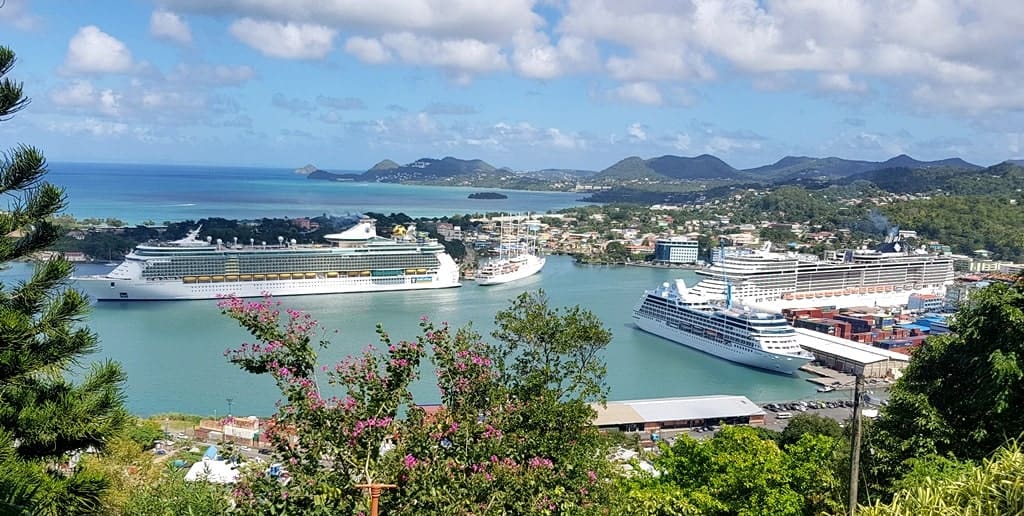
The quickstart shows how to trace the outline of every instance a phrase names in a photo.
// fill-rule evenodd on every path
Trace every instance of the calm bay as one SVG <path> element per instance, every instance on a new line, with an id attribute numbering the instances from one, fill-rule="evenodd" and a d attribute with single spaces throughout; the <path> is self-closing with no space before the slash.
<path id="1" fill-rule="evenodd" d="M 801 375 L 786 377 L 737 365 L 639 331 L 631 325 L 631 310 L 645 289 L 682 276 L 691 285 L 697 277 L 692 271 L 634 267 L 580 266 L 566 256 L 551 256 L 541 274 L 510 284 L 482 288 L 469 281 L 462 288 L 428 291 L 349 294 L 280 298 L 284 306 L 306 311 L 319 321 L 331 343 L 320 355 L 320 363 L 329 365 L 376 342 L 375 324 L 382 323 L 393 339 L 415 339 L 421 315 L 456 327 L 470 324 L 487 339 L 493 329 L 493 316 L 521 292 L 544 289 L 553 307 L 579 305 L 595 313 L 614 336 L 605 354 L 612 400 L 708 394 L 740 394 L 759 402 L 815 397 L 814 387 Z M 467 194 L 485 189 L 312 181 L 283 169 L 57 163 L 46 180 L 66 188 L 70 202 L 67 212 L 77 217 L 118 218 L 128 223 L 192 220 L 204 217 L 247 218 L 335 215 L 367 212 L 403 212 L 414 217 L 489 212 L 541 212 L 580 204 L 577 193 L 505 191 L 508 200 L 472 200 Z M 215 301 L 173 301 L 164 302 L 107 302 L 97 304 L 84 322 L 100 336 L 101 350 L 85 362 L 109 358 L 121 362 L 128 374 L 127 408 L 140 415 L 175 411 L 210 415 L 226 413 L 230 397 L 234 414 L 271 414 L 278 396 L 271 380 L 242 372 L 225 359 L 223 351 L 253 339 L 217 309 Z M 413 389 L 418 402 L 436 402 L 438 397 L 429 366 Z M 0 272 L 0 282 L 8 286 L 30 274 L 30 265 L 17 263 Z M 78 274 L 106 273 L 110 267 L 80 264 Z"/>
<path id="2" fill-rule="evenodd" d="M 375 325 L 381 322 L 394 340 L 416 338 L 420 316 L 455 326 L 470 324 L 488 339 L 496 312 L 508 306 L 508 300 L 525 291 L 544 289 L 552 306 L 579 305 L 595 313 L 614 336 L 605 354 L 612 400 L 709 394 L 740 394 L 757 401 L 788 400 L 815 396 L 814 387 L 800 374 L 788 377 L 737 365 L 642 332 L 631 325 L 631 309 L 644 290 L 680 276 L 692 283 L 697 275 L 690 271 L 635 267 L 577 266 L 570 257 L 551 256 L 541 274 L 516 283 L 483 288 L 467 281 L 462 288 L 428 291 L 281 297 L 284 306 L 309 312 L 322 325 L 331 344 L 320 353 L 320 363 L 329 365 L 376 342 Z M 129 375 L 128 408 L 141 415 L 173 411 L 224 415 L 230 397 L 234 414 L 270 414 L 278 395 L 269 379 L 243 373 L 224 358 L 223 350 L 253 340 L 231 320 L 219 313 L 215 301 L 173 301 L 165 302 L 106 302 L 97 304 L 86 322 L 100 337 L 102 350 L 89 360 L 108 358 L 121 362 Z M 434 376 L 428 368 L 413 389 L 418 402 L 430 403 L 438 400 L 437 389 L 428 382 Z M 0 281 L 7 283 L 25 276 L 30 269 L 24 264 L 17 264 L 0 274 Z M 96 265 L 84 265 L 80 273 L 98 273 L 109 269 Z"/>

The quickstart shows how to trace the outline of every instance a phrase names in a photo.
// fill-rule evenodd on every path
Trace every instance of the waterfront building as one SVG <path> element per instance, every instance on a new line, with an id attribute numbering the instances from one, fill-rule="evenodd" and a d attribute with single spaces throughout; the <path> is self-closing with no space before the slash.
<path id="1" fill-rule="evenodd" d="M 692 264 L 697 262 L 699 254 L 698 242 L 681 237 L 672 237 L 670 238 L 660 238 L 656 240 L 654 250 L 656 262 L 671 264 Z"/>
<path id="2" fill-rule="evenodd" d="M 611 401 L 604 405 L 595 403 L 590 406 L 596 411 L 595 425 L 604 430 L 629 431 L 657 431 L 669 429 L 682 429 L 723 424 L 764 424 L 765 414 L 763 409 L 744 396 L 720 395 L 680 397 L 618 401 Z"/>
<path id="3" fill-rule="evenodd" d="M 907 308 L 913 311 L 940 311 L 945 303 L 945 297 L 933 294 L 912 294 L 909 296 Z"/>
<path id="4" fill-rule="evenodd" d="M 817 362 L 837 371 L 869 378 L 879 378 L 893 376 L 907 366 L 910 357 L 904 354 L 848 340 L 803 328 L 796 328 L 798 342 L 801 347 L 814 355 Z"/>

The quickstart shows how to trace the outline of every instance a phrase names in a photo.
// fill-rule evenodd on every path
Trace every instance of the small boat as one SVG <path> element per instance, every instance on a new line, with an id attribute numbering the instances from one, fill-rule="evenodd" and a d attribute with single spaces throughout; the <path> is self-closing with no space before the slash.
<path id="1" fill-rule="evenodd" d="M 315 272 L 306 272 L 304 276 L 305 276 L 306 279 L 315 279 L 317 275 Z"/>
<path id="2" fill-rule="evenodd" d="M 225 280 L 228 281 L 236 281 L 238 280 L 238 276 L 236 275 L 225 275 Z"/>
<path id="3" fill-rule="evenodd" d="M 250 281 L 253 279 L 252 275 L 244 274 L 245 275 L 240 275 L 239 278 L 240 281 Z"/>
<path id="4" fill-rule="evenodd" d="M 253 280 L 256 281 L 262 281 L 266 279 L 266 276 L 263 274 L 254 274 L 253 276 Z"/>
<path id="5" fill-rule="evenodd" d="M 334 271 L 330 271 L 326 273 L 326 276 L 329 278 L 337 278 L 339 274 L 338 272 Z"/>
<path id="6" fill-rule="evenodd" d="M 831 386 L 823 386 L 816 389 L 818 393 L 824 393 L 831 392 L 835 390 L 835 387 Z"/>
<path id="7" fill-rule="evenodd" d="M 192 276 L 187 276 L 182 278 L 183 283 L 190 284 L 195 283 L 196 281 L 196 277 Z"/>

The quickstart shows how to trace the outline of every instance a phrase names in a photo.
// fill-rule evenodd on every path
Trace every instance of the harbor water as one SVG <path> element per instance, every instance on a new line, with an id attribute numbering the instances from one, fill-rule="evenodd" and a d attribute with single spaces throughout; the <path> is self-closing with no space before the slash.
<path id="1" fill-rule="evenodd" d="M 734 364 L 643 332 L 633 327 L 630 312 L 644 290 L 681 276 L 691 285 L 697 276 L 689 270 L 612 266 L 580 266 L 566 256 L 550 256 L 541 274 L 506 285 L 482 287 L 466 281 L 461 288 L 427 291 L 347 294 L 279 298 L 285 306 L 308 312 L 321 323 L 331 344 L 320 355 L 320 363 L 329 365 L 376 342 L 375 325 L 381 322 L 394 340 L 416 338 L 420 316 L 455 326 L 470 324 L 487 339 L 493 328 L 494 313 L 507 307 L 510 299 L 526 291 L 545 290 L 553 307 L 579 305 L 593 312 L 614 335 L 605 353 L 611 400 L 714 394 L 738 394 L 763 402 L 816 397 L 814 385 L 804 380 L 806 373 L 784 376 Z M 171 301 L 163 302 L 106 302 L 97 304 L 85 322 L 101 337 L 101 351 L 86 361 L 110 358 L 121 363 L 128 373 L 128 409 L 143 416 L 171 411 L 209 415 L 226 413 L 229 397 L 235 415 L 270 415 L 279 396 L 270 379 L 244 373 L 225 359 L 223 351 L 253 340 L 234 321 L 220 314 L 215 301 Z M 431 371 L 427 368 L 413 390 L 418 402 L 429 403 L 439 400 Z M 8 285 L 30 273 L 28 264 L 15 264 L 0 273 L 0 281 Z M 82 265 L 79 274 L 105 273 L 110 267 Z"/>

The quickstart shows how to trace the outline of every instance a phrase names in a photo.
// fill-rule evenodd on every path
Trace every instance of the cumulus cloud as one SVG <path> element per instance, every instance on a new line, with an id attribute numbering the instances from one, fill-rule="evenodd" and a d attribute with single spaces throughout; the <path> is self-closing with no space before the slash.
<path id="1" fill-rule="evenodd" d="M 150 20 L 150 33 L 156 38 L 169 40 L 181 44 L 190 44 L 192 41 L 192 35 L 189 26 L 176 14 L 172 12 L 164 10 L 157 10 L 152 13 Z"/>
<path id="2" fill-rule="evenodd" d="M 0 8 L 0 23 L 9 24 L 21 30 L 31 30 L 35 28 L 40 24 L 40 18 L 30 13 L 28 7 L 28 0 L 5 0 Z"/>
<path id="3" fill-rule="evenodd" d="M 645 126 L 637 122 L 630 124 L 627 128 L 627 133 L 633 140 L 642 142 L 647 140 L 647 134 Z"/>
<path id="4" fill-rule="evenodd" d="M 98 137 L 121 135 L 129 132 L 129 125 L 124 123 L 98 120 L 90 118 L 79 120 L 47 123 L 47 129 L 53 132 L 57 132 L 70 135 L 83 134 Z"/>
<path id="5" fill-rule="evenodd" d="M 79 74 L 121 73 L 130 71 L 133 66 L 133 58 L 131 52 L 125 44 L 116 38 L 104 32 L 94 25 L 89 25 L 79 29 L 69 42 L 63 68 L 67 73 Z"/>
<path id="6" fill-rule="evenodd" d="M 230 33 L 240 41 L 268 56 L 285 59 L 319 59 L 325 57 L 332 49 L 336 30 L 323 25 L 311 23 L 285 23 L 260 21 L 249 18 L 243 18 L 232 23 L 229 28 Z"/>
<path id="7" fill-rule="evenodd" d="M 658 87 L 654 84 L 650 82 L 635 82 L 625 84 L 613 89 L 610 93 L 612 98 L 618 100 L 631 103 L 635 103 L 647 105 L 659 105 L 663 103 L 663 97 Z"/>
<path id="8" fill-rule="evenodd" d="M 556 45 L 551 44 L 550 39 L 546 33 L 539 31 L 523 31 L 519 32 L 514 38 L 512 60 L 516 71 L 522 76 L 538 79 L 551 79 L 572 72 L 591 68 L 598 59 L 596 46 L 591 42 L 578 37 L 563 36 Z"/>
<path id="9" fill-rule="evenodd" d="M 382 38 L 382 43 L 406 63 L 421 65 L 431 65 L 462 72 L 483 72 L 501 70 L 507 68 L 507 60 L 499 45 L 470 38 L 460 39 L 437 39 L 420 36 L 408 32 L 385 34 Z"/>
<path id="10" fill-rule="evenodd" d="M 354 36 L 347 39 L 345 45 L 345 51 L 351 55 L 364 62 L 374 64 L 378 64 L 387 62 L 391 60 L 391 54 L 378 39 Z"/>
<path id="11" fill-rule="evenodd" d="M 820 89 L 827 91 L 847 93 L 862 93 L 868 90 L 867 84 L 861 81 L 854 81 L 847 73 L 826 73 L 818 75 L 818 84 Z"/>
<path id="12" fill-rule="evenodd" d="M 437 37 L 457 39 L 508 39 L 520 29 L 538 27 L 544 23 L 543 18 L 533 11 L 535 0 L 495 0 L 484 2 L 469 0 L 382 0 L 371 2 L 344 0 L 293 0 L 286 2 L 275 0 L 165 0 L 161 3 L 177 10 L 209 14 L 231 14 L 235 16 L 257 18 L 286 23 L 313 23 L 348 29 L 359 28 L 371 29 L 381 32 L 413 32 Z"/>

